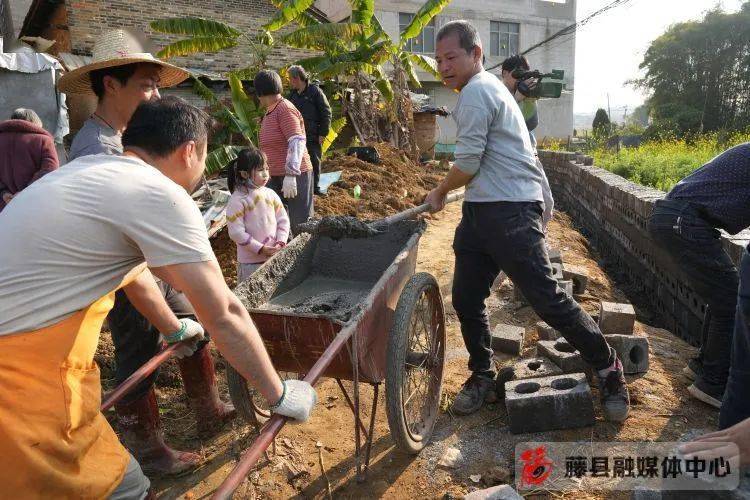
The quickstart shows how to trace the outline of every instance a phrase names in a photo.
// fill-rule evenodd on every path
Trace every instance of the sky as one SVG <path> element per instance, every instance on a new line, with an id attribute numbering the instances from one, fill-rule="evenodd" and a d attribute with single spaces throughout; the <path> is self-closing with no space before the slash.
<path id="1" fill-rule="evenodd" d="M 722 5 L 725 11 L 736 12 L 744 0 L 631 0 L 630 2 L 601 14 L 579 29 L 576 36 L 576 55 L 574 111 L 578 113 L 594 113 L 599 106 L 606 110 L 608 93 L 613 116 L 617 116 L 616 110 L 628 106 L 629 112 L 643 102 L 645 96 L 638 90 L 626 85 L 625 81 L 643 76 L 638 67 L 651 41 L 659 36 L 673 23 L 702 19 L 704 13 L 718 3 Z M 577 0 L 577 19 L 582 19 L 613 0 Z"/>

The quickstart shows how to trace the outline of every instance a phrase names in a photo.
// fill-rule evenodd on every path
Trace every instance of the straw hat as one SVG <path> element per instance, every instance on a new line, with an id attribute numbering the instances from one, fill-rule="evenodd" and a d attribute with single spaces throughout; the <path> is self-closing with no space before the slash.
<path id="1" fill-rule="evenodd" d="M 171 87 L 178 84 L 189 77 L 189 73 L 185 70 L 157 59 L 151 53 L 145 52 L 141 43 L 130 33 L 122 29 L 118 29 L 104 33 L 93 49 L 92 62 L 86 65 L 64 74 L 58 82 L 58 89 L 62 92 L 68 94 L 93 94 L 90 77 L 90 71 L 136 63 L 151 63 L 161 66 L 159 88 Z"/>

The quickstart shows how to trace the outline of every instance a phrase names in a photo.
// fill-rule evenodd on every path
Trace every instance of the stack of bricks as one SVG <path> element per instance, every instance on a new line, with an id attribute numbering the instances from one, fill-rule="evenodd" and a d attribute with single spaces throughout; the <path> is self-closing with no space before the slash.
<path id="1" fill-rule="evenodd" d="M 586 165 L 589 161 L 583 156 L 583 163 L 576 162 L 575 153 L 539 151 L 539 156 L 551 185 L 556 205 L 570 215 L 596 249 L 605 259 L 607 264 L 626 274 L 664 321 L 662 326 L 694 345 L 699 345 L 705 306 L 687 284 L 683 273 L 650 239 L 646 226 L 656 200 L 663 198 L 664 193 L 655 189 L 641 186 L 600 168 Z M 722 236 L 724 246 L 737 265 L 743 250 L 750 239 L 750 233 L 744 231 L 737 236 Z"/>

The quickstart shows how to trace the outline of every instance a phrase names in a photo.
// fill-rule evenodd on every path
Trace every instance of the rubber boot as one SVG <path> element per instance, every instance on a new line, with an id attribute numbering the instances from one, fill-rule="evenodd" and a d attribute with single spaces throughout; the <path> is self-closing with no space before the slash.
<path id="1" fill-rule="evenodd" d="M 190 406 L 195 415 L 198 433 L 205 436 L 215 433 L 223 427 L 225 423 L 235 418 L 237 412 L 231 403 L 225 403 L 220 399 L 216 381 L 214 364 L 208 344 L 204 344 L 193 355 L 179 360 L 178 364 Z"/>
<path id="2" fill-rule="evenodd" d="M 144 472 L 165 475 L 174 475 L 183 473 L 195 468 L 201 461 L 201 457 L 195 453 L 179 451 L 171 448 L 164 442 L 163 432 L 155 393 L 152 387 L 142 398 L 130 403 L 119 403 L 115 405 L 119 419 L 124 441 L 128 448 L 137 459 Z"/>

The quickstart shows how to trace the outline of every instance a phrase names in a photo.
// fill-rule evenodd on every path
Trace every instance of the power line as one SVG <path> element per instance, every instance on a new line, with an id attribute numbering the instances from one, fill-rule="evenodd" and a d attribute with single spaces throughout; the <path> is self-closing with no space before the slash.
<path id="1" fill-rule="evenodd" d="M 563 28 L 549 37 L 521 52 L 521 55 L 525 55 L 535 50 L 552 41 L 567 35 L 573 35 L 578 28 L 588 23 L 596 17 L 610 10 L 628 3 L 633 0 L 615 0 L 608 4 L 579 21 Z M 503 63 L 499 63 L 487 69 L 487 71 L 494 69 L 501 65 Z"/>

